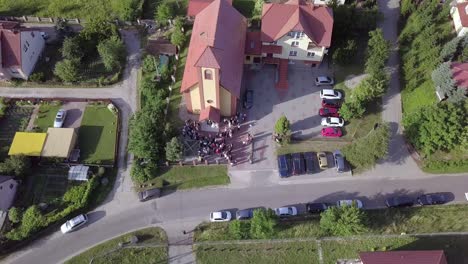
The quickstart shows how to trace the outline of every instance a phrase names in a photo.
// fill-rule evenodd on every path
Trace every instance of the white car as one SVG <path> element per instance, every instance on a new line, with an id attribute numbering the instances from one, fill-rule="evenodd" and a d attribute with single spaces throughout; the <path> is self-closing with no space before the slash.
<path id="1" fill-rule="evenodd" d="M 210 221 L 213 222 L 226 222 L 231 220 L 232 219 L 232 215 L 231 212 L 227 211 L 219 211 L 217 212 L 212 212 L 210 215 Z"/>
<path id="2" fill-rule="evenodd" d="M 337 202 L 337 206 L 341 207 L 344 206 L 353 206 L 355 204 L 359 209 L 363 208 L 363 204 L 362 201 L 356 199 L 354 200 L 340 200 Z"/>
<path id="3" fill-rule="evenodd" d="M 320 92 L 320 98 L 325 99 L 334 99 L 338 100 L 342 99 L 342 95 L 341 92 L 338 91 L 333 89 L 322 89 Z"/>
<path id="4" fill-rule="evenodd" d="M 61 226 L 61 232 L 64 234 L 74 231 L 86 223 L 87 223 L 88 219 L 87 215 L 86 214 L 82 214 L 80 215 L 75 217 L 70 220 L 69 220 Z"/>
<path id="5" fill-rule="evenodd" d="M 67 114 L 66 110 L 62 109 L 60 109 L 57 113 L 54 122 L 54 128 L 61 128 L 63 125 Z"/>
<path id="6" fill-rule="evenodd" d="M 343 118 L 331 117 L 325 117 L 327 118 L 322 118 L 321 123 L 322 126 L 335 127 L 343 127 L 344 125 L 344 120 Z"/>
<path id="7" fill-rule="evenodd" d="M 318 76 L 317 78 L 316 76 L 315 82 L 316 86 L 329 85 L 333 85 L 334 83 L 334 82 L 333 78 L 331 78 L 327 76 Z"/>
<path id="8" fill-rule="evenodd" d="M 292 206 L 290 207 L 285 207 L 275 208 L 274 210 L 277 216 L 281 217 L 296 216 L 297 214 L 297 208 Z"/>

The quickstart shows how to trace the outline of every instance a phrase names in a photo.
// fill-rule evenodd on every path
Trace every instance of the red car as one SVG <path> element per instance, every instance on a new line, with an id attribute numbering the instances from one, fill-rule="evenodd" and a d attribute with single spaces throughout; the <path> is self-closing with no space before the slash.
<path id="1" fill-rule="evenodd" d="M 339 117 L 339 113 L 337 108 L 321 108 L 319 111 L 319 115 L 323 117 Z"/>
<path id="2" fill-rule="evenodd" d="M 322 99 L 322 107 L 327 108 L 340 108 L 341 104 L 340 100 L 324 99 Z"/>
<path id="3" fill-rule="evenodd" d="M 321 132 L 322 136 L 327 137 L 340 137 L 342 136 L 342 132 L 340 128 L 336 127 L 325 127 L 327 128 L 323 128 Z"/>

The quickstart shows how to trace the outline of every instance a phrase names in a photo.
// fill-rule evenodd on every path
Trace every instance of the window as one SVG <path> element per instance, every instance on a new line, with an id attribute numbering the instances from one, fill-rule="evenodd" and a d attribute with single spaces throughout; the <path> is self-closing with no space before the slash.
<path id="1" fill-rule="evenodd" d="M 212 71 L 208 69 L 204 71 L 204 78 L 207 80 L 211 80 L 213 79 L 212 72 Z"/>
<path id="2" fill-rule="evenodd" d="M 298 31 L 291 31 L 286 34 L 290 37 L 292 37 L 296 39 L 300 39 L 301 38 L 305 35 L 304 32 Z"/>
<path id="3" fill-rule="evenodd" d="M 315 56 L 315 53 L 313 52 L 308 52 L 307 55 L 307 57 L 311 57 Z"/>
<path id="4" fill-rule="evenodd" d="M 297 41 L 293 41 L 291 44 L 292 47 L 298 47 L 299 46 L 299 42 Z"/>
<path id="5" fill-rule="evenodd" d="M 28 49 L 28 45 L 27 47 L 25 43 L 23 46 L 24 53 L 25 51 L 26 53 Z"/>
<path id="6" fill-rule="evenodd" d="M 34 32 L 32 30 L 31 32 L 31 37 L 34 38 L 35 36 Z"/>
<path id="7" fill-rule="evenodd" d="M 246 60 L 250 61 L 251 57 L 250 56 L 246 56 Z"/>
<path id="8" fill-rule="evenodd" d="M 30 46 L 29 42 L 27 41 L 25 42 L 28 47 Z"/>
<path id="9" fill-rule="evenodd" d="M 289 54 L 289 56 L 297 56 L 297 51 L 290 51 Z"/>

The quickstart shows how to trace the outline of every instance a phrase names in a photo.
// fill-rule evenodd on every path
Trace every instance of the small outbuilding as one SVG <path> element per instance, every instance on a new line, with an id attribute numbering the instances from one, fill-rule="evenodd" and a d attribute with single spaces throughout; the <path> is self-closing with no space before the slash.
<path id="1" fill-rule="evenodd" d="M 43 148 L 41 154 L 42 157 L 49 157 L 68 158 L 74 147 L 76 143 L 77 138 L 77 134 L 74 128 L 49 128 L 47 132 L 47 137 Z"/>
<path id="2" fill-rule="evenodd" d="M 88 179 L 89 166 L 80 165 L 76 165 L 78 166 L 74 166 L 70 167 L 68 175 L 68 179 L 70 180 L 79 181 L 87 181 Z"/>
<path id="3" fill-rule="evenodd" d="M 8 154 L 9 155 L 15 155 L 36 156 L 40 156 L 46 139 L 47 137 L 47 133 L 43 133 L 21 132 L 16 132 Z"/>

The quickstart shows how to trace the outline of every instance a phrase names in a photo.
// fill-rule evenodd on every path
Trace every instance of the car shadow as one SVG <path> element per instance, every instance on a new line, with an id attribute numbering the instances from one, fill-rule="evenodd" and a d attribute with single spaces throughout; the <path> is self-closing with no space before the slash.
<path id="1" fill-rule="evenodd" d="M 84 226 L 87 226 L 100 220 L 101 219 L 106 216 L 106 212 L 104 211 L 94 211 L 87 214 L 88 216 L 88 221 L 86 225 Z"/>

